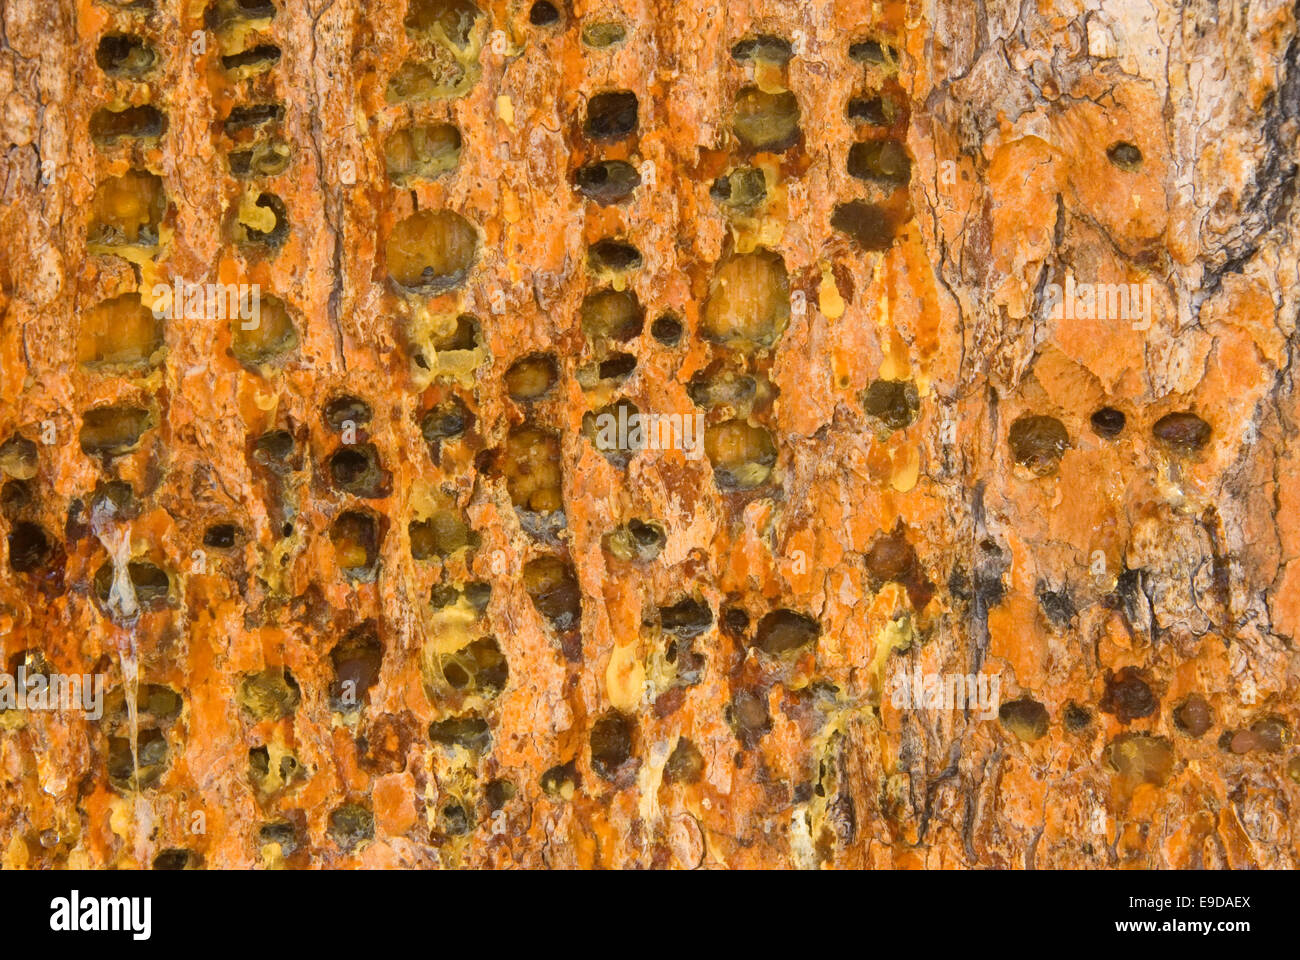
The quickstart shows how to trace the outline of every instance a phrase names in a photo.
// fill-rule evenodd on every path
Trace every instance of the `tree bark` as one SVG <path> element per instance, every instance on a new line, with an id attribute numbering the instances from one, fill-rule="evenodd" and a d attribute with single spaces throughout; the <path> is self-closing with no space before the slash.
<path id="1" fill-rule="evenodd" d="M 1300 616 L 1296 417 L 1298 7 L 1280 1 L 809 3 L 560 5 L 440 0 L 403 9 L 339 0 L 273 5 L 0 1 L 0 232 L 0 464 L 7 549 L 0 607 L 6 669 L 105 676 L 105 713 L 0 711 L 0 856 L 5 866 L 936 867 L 1295 867 L 1295 626 Z M 181 310 L 144 349 L 125 332 L 184 283 L 257 286 L 262 325 Z M 626 411 L 704 418 L 697 448 L 684 428 L 671 449 L 601 451 L 597 416 Z M 111 202 L 139 173 L 158 177 L 161 212 L 128 242 Z"/>

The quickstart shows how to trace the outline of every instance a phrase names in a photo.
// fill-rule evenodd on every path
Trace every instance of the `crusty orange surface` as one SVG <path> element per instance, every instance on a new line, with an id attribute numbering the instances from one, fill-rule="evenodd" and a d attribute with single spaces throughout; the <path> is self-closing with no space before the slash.
<path id="1" fill-rule="evenodd" d="M 0 604 L 5 663 L 106 677 L 106 715 L 0 712 L 0 862 L 7 867 L 1294 867 L 1296 627 L 1300 617 L 1300 448 L 1296 440 L 1296 141 L 1300 102 L 1295 10 L 1279 0 L 1208 13 L 1175 3 L 984 2 L 558 3 L 553 24 L 520 2 L 273 4 L 9 2 L 0 39 L 0 443 L 6 549 Z M 175 281 L 255 285 L 285 305 L 267 361 L 212 317 L 165 320 L 162 347 L 136 365 L 88 362 L 108 334 L 97 304 Z M 583 417 L 623 399 L 643 412 L 704 414 L 707 454 L 647 449 L 619 464 L 598 450 Z M 998 677 L 1000 711 L 900 705 L 890 691 L 914 672 Z M 461 149 L 450 173 L 394 183 L 389 137 L 417 124 L 454 124 Z M 1077 282 L 1150 285 L 1150 321 L 1052 313 L 1047 290 Z M 117 406 L 143 410 L 144 431 L 100 455 L 83 449 L 88 411 Z M 910 165 L 894 185 L 850 173 L 853 143 L 899 141 Z M 145 105 L 166 114 L 164 132 L 92 140 L 95 111 Z M 139 36 L 157 52 L 149 73 L 111 77 L 96 55 L 106 34 Z M 604 205 L 583 195 L 581 169 L 605 161 L 630 162 L 640 183 Z M 134 170 L 160 177 L 167 205 L 150 244 L 149 211 L 113 193 Z M 745 165 L 761 171 L 766 198 L 749 210 L 718 202 L 715 183 Z M 788 91 L 799 108 L 792 142 L 747 143 L 736 105 L 788 125 Z M 273 138 L 289 147 L 283 170 L 235 176 L 230 155 Z M 641 326 L 628 332 L 583 302 L 605 288 L 635 293 Z M 593 122 L 598 93 L 635 94 L 635 126 Z M 460 403 L 464 431 L 432 444 L 420 429 L 428 412 Z M 328 424 L 324 407 L 345 395 L 371 408 L 349 435 Z M 608 237 L 636 248 L 639 264 L 614 270 L 590 249 Z M 233 108 L 279 103 L 278 121 L 230 130 Z M 257 440 L 279 430 L 293 441 L 284 469 L 271 469 Z M 633 519 L 663 532 L 657 555 L 626 549 Z M 854 119 L 849 101 L 880 96 L 894 106 L 881 124 Z M 133 616 L 107 593 L 114 572 L 136 599 L 162 591 Z M 372 456 L 361 482 L 340 482 L 337 454 Z M 735 48 L 759 37 L 789 42 L 783 58 Z M 636 361 L 622 380 L 591 373 L 619 353 Z M 432 287 L 401 287 L 431 248 Z M 540 365 L 507 379 L 518 359 L 552 355 L 554 382 Z M 108 482 L 129 484 L 131 503 L 104 508 Z M 626 38 L 596 47 L 591 27 L 613 22 Z M 654 333 L 667 314 L 685 328 L 675 346 Z M 1094 425 L 1102 407 L 1125 415 L 1112 437 Z M 235 527 L 230 547 L 204 543 L 216 525 Z M 129 226 L 122 244 L 99 228 L 114 216 Z M 436 73 L 436 96 L 402 99 Z M 152 333 L 135 313 L 133 350 Z"/>

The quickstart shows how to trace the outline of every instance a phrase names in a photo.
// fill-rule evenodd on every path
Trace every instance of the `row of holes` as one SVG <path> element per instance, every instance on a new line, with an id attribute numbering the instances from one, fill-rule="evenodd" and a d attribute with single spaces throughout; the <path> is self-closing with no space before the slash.
<path id="1" fill-rule="evenodd" d="M 16 434 L 0 447 L 11 476 L 0 493 L 0 507 L 15 524 L 10 533 L 10 566 L 18 573 L 37 573 L 50 569 L 62 551 L 38 524 L 19 519 L 36 500 L 30 483 L 38 468 L 36 443 Z M 1055 417 L 1025 414 L 1013 422 L 1007 434 L 1012 460 L 1037 477 L 1054 473 L 1070 441 L 1064 426 Z M 382 498 L 392 491 L 374 445 L 366 442 L 341 446 L 325 462 L 334 487 L 362 498 Z M 97 416 L 81 437 L 85 452 L 110 458 L 132 449 L 148 423 L 147 410 L 96 408 L 118 414 L 117 419 Z M 351 510 L 337 519 L 330 536 L 353 553 L 364 549 L 365 561 L 346 567 L 354 578 L 372 579 L 380 534 L 373 515 Z M 1152 436 L 1174 455 L 1191 456 L 1206 447 L 1212 428 L 1197 415 L 1184 411 L 1164 415 L 1152 425 Z M 447 556 L 464 546 L 473 546 L 477 536 L 463 523 L 437 519 L 412 524 L 412 548 L 417 557 Z M 515 399 L 534 399 L 542 394 L 528 390 L 539 376 L 548 389 L 555 375 L 553 355 L 531 355 L 511 366 L 506 379 L 508 393 Z M 460 405 L 436 408 L 422 419 L 422 431 L 431 446 L 456 440 L 473 417 Z M 915 402 L 886 402 L 880 398 L 898 393 L 891 381 L 877 381 L 868 392 L 867 410 L 899 429 L 915 417 Z M 539 446 L 547 456 L 558 456 L 548 434 L 529 427 L 514 433 L 514 454 L 527 467 L 536 457 Z M 543 513 L 561 509 L 550 490 L 558 489 L 558 482 L 542 489 L 517 487 L 513 498 L 519 508 Z M 134 494 L 118 481 L 105 486 L 92 497 L 92 509 L 128 510 Z M 1091 416 L 1093 430 L 1104 439 L 1115 439 L 1127 425 L 1123 412 L 1105 406 Z M 231 524 L 215 524 L 204 533 L 204 545 L 220 549 L 234 546 L 240 531 Z M 286 450 L 278 450 L 272 434 L 259 444 L 260 462 L 286 463 L 292 451 L 292 436 Z M 351 413 L 361 424 L 369 419 L 367 404 L 350 397 L 333 400 L 334 405 L 362 405 Z M 638 540 L 622 534 L 613 540 L 622 554 L 644 553 L 644 546 L 627 546 Z M 714 466 L 725 472 L 726 461 Z"/>

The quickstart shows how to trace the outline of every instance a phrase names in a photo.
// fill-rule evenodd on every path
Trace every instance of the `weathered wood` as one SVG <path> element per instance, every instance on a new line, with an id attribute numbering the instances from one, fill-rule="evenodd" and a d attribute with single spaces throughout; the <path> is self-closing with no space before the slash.
<path id="1" fill-rule="evenodd" d="M 0 713 L 0 851 L 5 866 L 381 866 L 1294 867 L 1297 563 L 1295 148 L 1300 97 L 1296 10 L 1288 3 L 768 2 L 560 7 L 556 23 L 518 3 L 383 5 L 344 1 L 256 6 L 0 1 L 0 233 L 0 437 L 5 475 L 0 623 L 7 666 L 106 676 L 105 718 L 14 710 Z M 597 416 L 623 399 L 642 413 L 703 415 L 704 447 L 601 456 Z M 165 319 L 156 351 L 147 309 L 179 282 L 258 286 L 263 326 L 249 333 L 211 316 Z M 106 186 L 132 170 L 158 175 L 167 203 L 156 234 L 128 251 L 103 227 Z M 976 702 L 905 703 L 904 687 L 979 675 Z M 88 410 L 143 410 L 139 442 L 90 416 Z M 122 702 L 135 657 L 141 693 L 136 735 Z M 137 292 L 140 310 L 97 314 L 100 303 Z M 401 102 L 426 84 L 446 95 Z"/>

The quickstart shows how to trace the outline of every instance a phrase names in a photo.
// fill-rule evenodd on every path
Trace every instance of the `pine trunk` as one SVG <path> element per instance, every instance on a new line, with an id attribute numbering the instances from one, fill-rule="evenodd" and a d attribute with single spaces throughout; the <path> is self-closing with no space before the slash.
<path id="1" fill-rule="evenodd" d="M 6 670 L 104 677 L 103 712 L 0 711 L 0 853 L 4 866 L 935 867 L 1295 867 L 1300 759 L 1293 750 L 1300 584 L 1296 383 L 1298 11 L 1286 2 L 900 2 L 529 4 L 459 0 L 173 3 L 0 0 L 0 233 L 0 462 L 6 551 L 0 613 Z"/>

